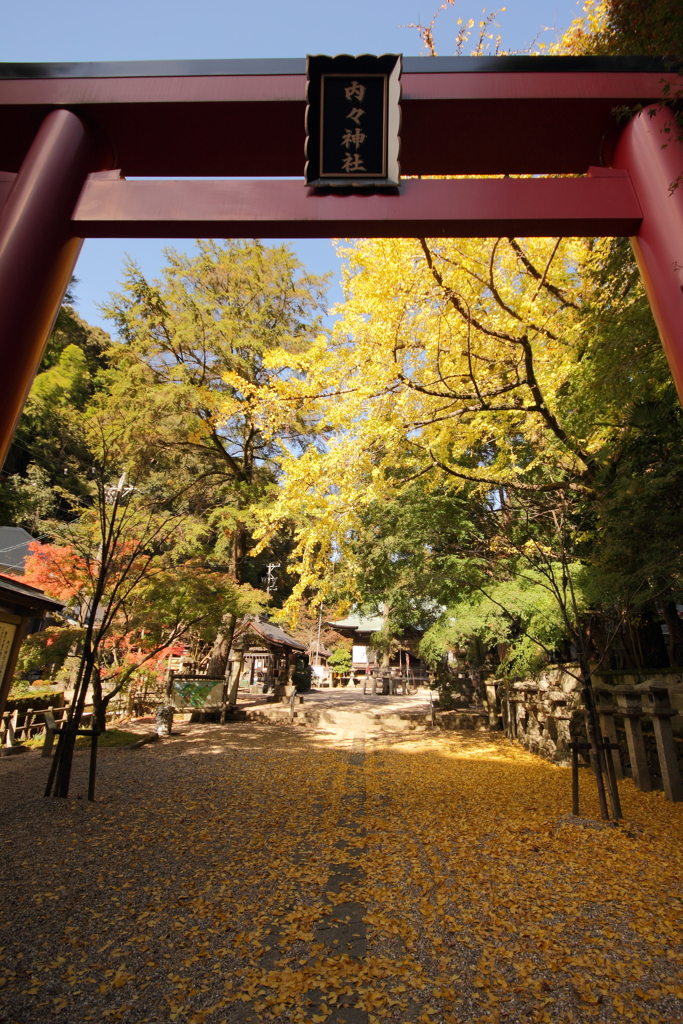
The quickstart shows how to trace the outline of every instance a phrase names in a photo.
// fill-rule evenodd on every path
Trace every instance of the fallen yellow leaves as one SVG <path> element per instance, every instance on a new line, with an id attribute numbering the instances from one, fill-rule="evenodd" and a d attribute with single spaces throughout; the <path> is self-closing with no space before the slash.
<path id="1" fill-rule="evenodd" d="M 683 866 L 683 808 L 621 786 L 627 824 L 617 829 L 568 820 L 569 775 L 498 738 L 441 734 L 366 745 L 365 762 L 350 768 L 347 748 L 296 730 L 285 743 L 276 731 L 255 726 L 248 735 L 268 735 L 256 752 L 229 751 L 231 729 L 210 728 L 187 756 L 165 762 L 166 787 L 124 807 L 96 805 L 75 831 L 54 826 L 50 853 L 68 867 L 91 865 L 74 879 L 68 927 L 40 935 L 46 945 L 22 943 L 9 915 L 5 955 L 13 969 L 0 977 L 14 1017 L 41 1024 L 112 1018 L 135 1024 L 156 1018 L 186 1024 L 223 1024 L 235 1017 L 260 1024 L 322 1024 L 351 1006 L 377 1024 L 503 1024 L 512 1020 L 559 1024 L 588 1019 L 666 1024 L 683 1020 L 683 921 L 676 894 Z M 350 874 L 331 892 L 327 882 L 342 865 Z M 365 798 L 351 814 L 349 799 L 360 790 Z M 207 801 L 206 795 L 227 792 L 231 800 Z"/>

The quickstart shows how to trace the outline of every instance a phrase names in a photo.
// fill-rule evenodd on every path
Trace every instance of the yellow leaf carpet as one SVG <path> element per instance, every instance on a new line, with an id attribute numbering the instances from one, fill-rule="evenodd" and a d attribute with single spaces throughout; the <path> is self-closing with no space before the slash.
<path id="1" fill-rule="evenodd" d="M 535 757 L 496 735 L 430 732 L 387 737 L 333 735 L 296 726 L 236 725 L 181 725 L 177 737 L 136 750 L 102 749 L 96 804 L 86 802 L 87 752 L 77 752 L 71 800 L 44 800 L 40 793 L 50 763 L 34 752 L 0 760 L 2 934 L 0 938 L 0 1020 L 5 1024 L 78 1024 L 105 1021 L 229 1024 L 246 1021 L 357 1024 L 390 1021 L 450 1024 L 463 1022 L 683 1021 L 682 842 L 683 805 L 669 805 L 660 794 L 639 795 L 628 780 L 620 785 L 626 819 L 619 827 L 599 823 L 588 770 L 581 773 L 584 818 L 571 819 L 570 772 Z"/>

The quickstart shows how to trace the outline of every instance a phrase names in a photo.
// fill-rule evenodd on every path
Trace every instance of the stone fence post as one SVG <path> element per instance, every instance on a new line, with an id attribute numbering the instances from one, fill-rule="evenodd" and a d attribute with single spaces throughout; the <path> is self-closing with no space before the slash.
<path id="1" fill-rule="evenodd" d="M 678 757 L 671 719 L 678 712 L 671 707 L 668 688 L 651 685 L 647 693 L 648 707 L 647 712 L 652 718 L 662 779 L 666 798 L 673 803 L 683 801 L 683 787 L 678 762 Z"/>
<path id="2" fill-rule="evenodd" d="M 641 692 L 628 688 L 619 688 L 614 691 L 617 695 L 620 713 L 624 716 L 624 721 L 633 781 L 636 788 L 642 792 L 652 792 L 652 783 L 648 766 L 641 722 L 643 714 Z"/>
<path id="3" fill-rule="evenodd" d="M 507 698 L 508 706 L 508 735 L 509 739 L 514 740 L 519 738 L 520 727 L 519 718 L 519 709 L 522 698 L 521 699 L 514 690 L 511 696 L 509 693 Z"/>
<path id="4" fill-rule="evenodd" d="M 498 709 L 500 702 L 497 690 L 499 684 L 495 681 L 489 681 L 485 681 L 486 699 L 489 721 L 489 728 L 493 731 L 499 729 L 499 713 Z"/>

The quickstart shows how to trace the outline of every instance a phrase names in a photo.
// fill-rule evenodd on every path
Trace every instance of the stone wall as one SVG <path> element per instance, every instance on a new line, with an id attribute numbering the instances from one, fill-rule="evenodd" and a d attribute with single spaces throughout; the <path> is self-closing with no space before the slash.
<path id="1" fill-rule="evenodd" d="M 510 739 L 518 741 L 527 749 L 559 764 L 569 764 L 570 758 L 569 744 L 575 736 L 585 732 L 584 716 L 582 708 L 581 685 L 577 678 L 578 665 L 550 667 L 536 679 L 512 683 L 487 679 L 487 701 L 491 725 L 496 714 L 499 723 Z"/>
<path id="2" fill-rule="evenodd" d="M 617 778 L 631 777 L 640 790 L 663 789 L 670 799 L 683 799 L 683 675 L 680 671 L 658 670 L 649 672 L 595 672 L 593 682 L 601 732 L 606 741 L 619 745 L 612 753 Z M 513 683 L 489 679 L 486 684 L 490 728 L 503 728 L 509 738 L 518 742 L 527 749 L 561 765 L 569 765 L 571 756 L 569 745 L 573 740 L 586 741 L 585 715 L 577 665 L 551 666 L 536 679 Z"/>

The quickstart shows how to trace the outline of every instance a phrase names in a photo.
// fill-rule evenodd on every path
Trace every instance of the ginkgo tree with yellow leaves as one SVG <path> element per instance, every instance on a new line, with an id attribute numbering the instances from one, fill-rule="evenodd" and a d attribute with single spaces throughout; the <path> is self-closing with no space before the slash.
<path id="1" fill-rule="evenodd" d="M 326 449 L 310 447 L 301 458 L 288 454 L 281 460 L 285 476 L 278 502 L 269 508 L 263 520 L 263 535 L 286 517 L 297 522 L 300 579 L 297 596 L 312 586 L 325 590 L 333 572 L 332 551 L 346 554 L 366 508 L 422 476 L 425 489 L 464 486 L 485 502 L 504 505 L 509 494 L 589 493 L 605 431 L 598 426 L 590 438 L 579 438 L 565 421 L 561 398 L 576 371 L 581 340 L 581 300 L 585 284 L 578 271 L 590 252 L 585 240 L 364 240 L 342 250 L 349 263 L 345 276 L 346 298 L 330 340 L 322 337 L 298 360 L 299 375 L 280 380 L 265 398 L 261 415 L 272 422 L 274 409 L 306 410 L 331 437 Z"/>
<path id="2" fill-rule="evenodd" d="M 413 599 L 439 606 L 460 599 L 501 604 L 501 639 L 523 636 L 527 647 L 551 658 L 561 641 L 572 648 L 590 705 L 591 663 L 597 653 L 587 628 L 591 615 L 600 619 L 603 658 L 627 621 L 647 600 L 672 598 L 681 578 L 680 556 L 670 552 L 667 572 L 657 574 L 650 563 L 635 566 L 627 581 L 618 578 L 618 552 L 611 551 L 612 566 L 596 564 L 596 546 L 609 551 L 609 530 L 632 513 L 615 482 L 631 486 L 642 440 L 642 402 L 669 413 L 671 382 L 632 260 L 606 240 L 505 238 L 364 240 L 340 248 L 346 260 L 345 294 L 331 338 L 321 337 L 298 358 L 293 371 L 258 396 L 264 430 L 278 428 L 278 417 L 306 415 L 329 442 L 282 458 L 283 477 L 278 499 L 261 513 L 263 540 L 286 522 L 295 524 L 299 578 L 290 605 L 307 594 L 387 601 L 387 594 L 367 588 L 367 566 L 382 535 L 383 509 L 413 502 L 412 552 L 396 546 L 377 579 L 397 589 L 415 586 L 418 563 L 421 589 Z M 430 586 L 430 565 L 443 555 L 437 538 L 419 533 L 435 501 L 451 498 L 459 533 L 452 541 L 450 592 Z M 524 595 L 511 605 L 500 601 L 498 586 L 512 582 Z M 539 595 L 535 618 L 519 614 L 531 594 Z M 602 574 L 615 593 L 595 592 Z M 671 437 L 680 435 L 680 417 L 673 413 Z M 271 352 L 268 357 L 276 367 L 285 353 Z"/>

